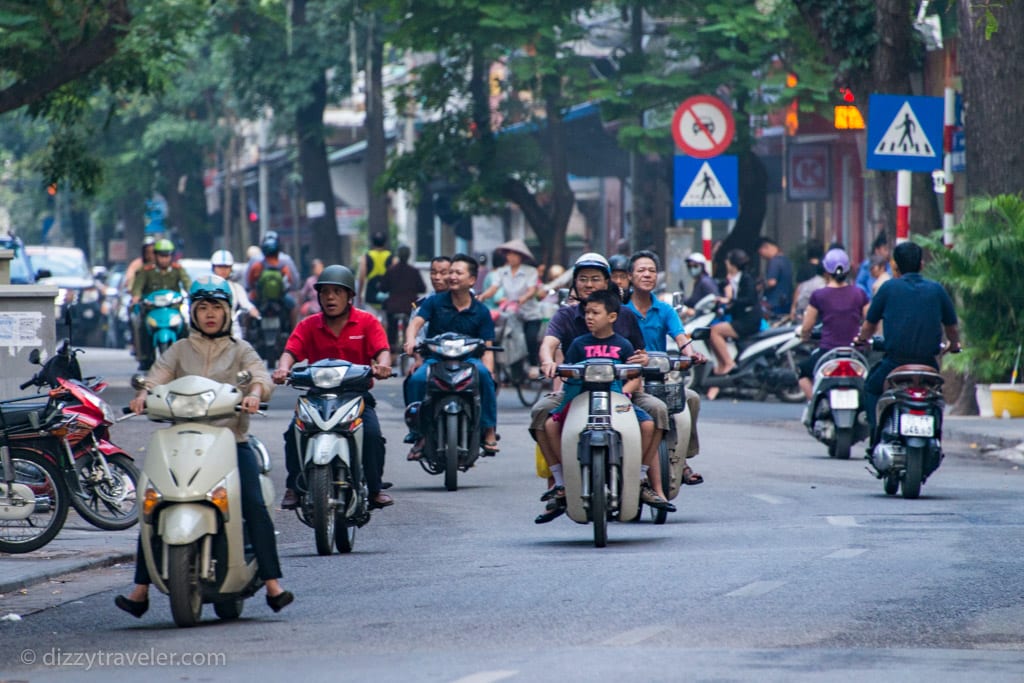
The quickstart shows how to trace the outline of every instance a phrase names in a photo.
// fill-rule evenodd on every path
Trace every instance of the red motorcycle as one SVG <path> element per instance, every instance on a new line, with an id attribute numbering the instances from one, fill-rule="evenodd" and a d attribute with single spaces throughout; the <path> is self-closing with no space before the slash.
<path id="1" fill-rule="evenodd" d="M 21 389 L 33 386 L 42 388 L 50 387 L 40 429 L 25 429 L 7 433 L 7 443 L 14 458 L 21 450 L 45 457 L 60 470 L 71 506 L 85 519 L 98 528 L 109 530 L 122 530 L 133 526 L 138 520 L 137 496 L 136 492 L 139 472 L 132 458 L 122 449 L 110 441 L 109 429 L 117 420 L 112 408 L 98 395 L 107 385 L 98 378 L 83 381 L 76 356 L 78 352 L 66 339 L 61 347 Z M 40 364 L 39 352 L 35 349 L 30 355 L 30 363 Z"/>

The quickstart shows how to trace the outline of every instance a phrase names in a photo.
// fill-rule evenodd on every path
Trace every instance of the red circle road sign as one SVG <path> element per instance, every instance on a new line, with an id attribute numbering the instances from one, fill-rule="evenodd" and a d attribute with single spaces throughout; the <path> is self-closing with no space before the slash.
<path id="1" fill-rule="evenodd" d="M 731 143 L 735 132 L 735 125 L 731 110 L 719 99 L 711 96 L 699 95 L 687 99 L 677 109 L 674 115 L 672 125 L 672 134 L 678 148 L 688 155 L 697 158 L 710 158 L 723 153 Z"/>

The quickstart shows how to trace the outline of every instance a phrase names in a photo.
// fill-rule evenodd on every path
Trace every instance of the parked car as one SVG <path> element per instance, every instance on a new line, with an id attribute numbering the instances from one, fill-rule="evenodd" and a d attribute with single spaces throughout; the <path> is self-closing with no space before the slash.
<path id="1" fill-rule="evenodd" d="M 102 312 L 104 297 L 104 285 L 95 279 L 90 269 L 84 252 L 79 248 L 29 245 L 25 249 L 33 265 L 39 270 L 47 270 L 49 275 L 38 280 L 40 284 L 55 284 L 58 288 L 58 294 L 55 300 L 58 338 L 69 336 L 74 344 L 90 346 L 103 346 L 106 333 L 106 320 Z M 70 315 L 70 330 L 66 325 Z"/>
<path id="2" fill-rule="evenodd" d="M 26 251 L 21 239 L 15 236 L 7 234 L 0 234 L 0 249 L 8 249 L 13 251 L 14 255 L 10 263 L 10 284 L 32 284 L 36 282 L 38 275 Z"/>

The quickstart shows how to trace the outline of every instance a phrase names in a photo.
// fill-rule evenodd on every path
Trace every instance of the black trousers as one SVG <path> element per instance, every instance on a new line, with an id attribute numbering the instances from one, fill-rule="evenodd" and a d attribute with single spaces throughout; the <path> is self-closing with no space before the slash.
<path id="1" fill-rule="evenodd" d="M 264 581 L 282 577 L 276 543 L 273 522 L 267 509 L 260 484 L 257 458 L 248 443 L 237 443 L 237 457 L 242 496 L 242 514 L 257 562 L 259 578 Z M 137 546 L 135 576 L 134 580 L 136 584 L 148 584 L 152 582 L 142 554 L 140 536 Z"/>
<path id="2" fill-rule="evenodd" d="M 363 440 L 362 465 L 370 497 L 372 498 L 381 491 L 382 479 L 385 457 L 385 440 L 382 434 L 378 417 L 373 408 L 377 403 L 370 393 L 364 393 L 363 398 L 367 402 L 362 416 L 364 433 Z M 286 463 L 286 487 L 296 491 L 296 481 L 301 469 L 299 450 L 295 437 L 295 423 L 293 419 L 284 435 Z"/>

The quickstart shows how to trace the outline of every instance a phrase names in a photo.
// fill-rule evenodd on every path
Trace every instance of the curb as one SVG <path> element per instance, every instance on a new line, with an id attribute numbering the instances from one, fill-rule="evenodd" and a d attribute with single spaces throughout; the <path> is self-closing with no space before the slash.
<path id="1" fill-rule="evenodd" d="M 37 558 L 27 562 L 24 571 L 5 571 L 0 579 L 0 594 L 10 593 L 68 574 L 99 568 L 107 567 L 126 562 L 134 562 L 135 554 L 131 552 L 117 552 L 101 555 L 86 555 L 81 557 L 51 560 L 45 560 L 45 567 L 41 567 L 42 562 Z M 15 558 L 20 556 L 2 556 L 0 560 L 10 557 Z"/>

